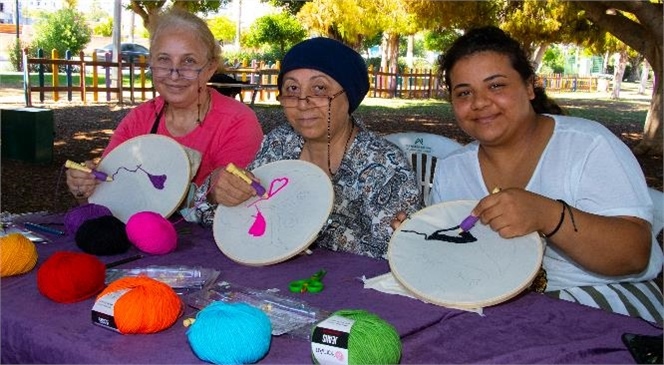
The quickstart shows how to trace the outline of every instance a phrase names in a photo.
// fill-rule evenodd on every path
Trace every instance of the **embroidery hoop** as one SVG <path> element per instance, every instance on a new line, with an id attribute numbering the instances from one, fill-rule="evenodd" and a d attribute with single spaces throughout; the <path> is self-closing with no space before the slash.
<path id="1" fill-rule="evenodd" d="M 149 134 L 135 137 L 120 144 L 102 159 L 97 169 L 106 173 L 115 179 L 111 182 L 103 182 L 98 185 L 88 202 L 107 206 L 115 216 L 124 223 L 135 213 L 143 211 L 153 211 L 167 218 L 176 210 L 183 200 L 188 189 L 192 174 L 188 154 L 180 144 L 171 138 L 163 135 Z M 158 175 L 166 175 L 163 189 L 157 189 L 152 183 L 147 173 Z M 130 172 L 124 169 L 135 170 L 140 164 L 141 170 Z"/>
<path id="2" fill-rule="evenodd" d="M 274 192 L 267 201 L 255 196 L 244 203 L 233 207 L 217 206 L 213 224 L 213 233 L 216 244 L 225 255 L 234 261 L 251 266 L 262 266 L 274 264 L 287 260 L 305 250 L 315 239 L 328 218 L 333 206 L 334 193 L 330 178 L 317 165 L 301 160 L 284 160 L 266 164 L 252 171 L 269 193 Z M 256 221 L 259 211 L 265 220 L 266 228 L 263 235 L 253 235 L 248 232 Z M 288 184 L 278 191 L 278 183 L 272 184 L 273 180 L 288 177 Z"/>
<path id="3" fill-rule="evenodd" d="M 427 240 L 421 235 L 403 231 L 412 230 L 429 234 L 438 230 L 457 226 L 473 209 L 477 201 L 461 200 L 439 203 L 420 210 L 403 223 L 393 234 L 388 247 L 388 257 L 391 270 L 397 280 L 417 297 L 425 301 L 442 306 L 468 309 L 472 309 L 494 305 L 510 299 L 528 287 L 537 275 L 542 261 L 544 245 L 537 233 L 505 240 L 488 227 L 479 222 L 469 231 L 478 241 L 460 244 L 435 240 Z M 445 233 L 451 235 L 457 234 L 457 229 Z"/>

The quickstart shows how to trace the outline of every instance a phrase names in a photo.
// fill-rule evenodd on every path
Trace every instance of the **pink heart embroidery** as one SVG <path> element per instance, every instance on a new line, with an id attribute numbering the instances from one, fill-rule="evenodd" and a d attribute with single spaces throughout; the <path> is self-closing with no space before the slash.
<path id="1" fill-rule="evenodd" d="M 282 177 L 284 178 L 277 178 L 275 179 L 271 182 L 268 194 L 268 198 L 273 196 L 274 195 L 282 189 L 289 183 L 289 179 L 286 177 Z"/>

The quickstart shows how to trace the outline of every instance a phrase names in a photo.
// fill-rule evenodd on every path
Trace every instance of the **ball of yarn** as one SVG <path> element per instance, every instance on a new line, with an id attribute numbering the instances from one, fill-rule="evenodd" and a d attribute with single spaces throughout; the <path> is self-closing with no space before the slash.
<path id="1" fill-rule="evenodd" d="M 88 203 L 73 208 L 66 213 L 64 217 L 64 224 L 67 234 L 71 235 L 75 235 L 81 225 L 88 220 L 105 216 L 112 216 L 110 209 L 102 205 L 92 203 Z"/>
<path id="2" fill-rule="evenodd" d="M 121 254 L 127 251 L 132 246 L 127 236 L 124 223 L 114 216 L 110 215 L 108 216 L 103 216 L 87 220 L 81 224 L 76 232 L 75 239 L 77 246 L 83 251 L 87 253 L 100 256 Z"/>
<path id="3" fill-rule="evenodd" d="M 395 328 L 375 314 L 362 310 L 341 310 L 331 314 L 338 316 L 348 318 L 354 321 L 349 333 L 348 342 L 348 364 L 398 364 L 400 361 L 402 348 L 400 338 Z"/>
<path id="4" fill-rule="evenodd" d="M 63 303 L 72 303 L 84 300 L 92 297 L 103 289 L 105 285 L 105 265 L 96 257 L 89 254 L 76 252 L 58 251 L 51 255 L 39 268 L 37 274 L 37 283 L 39 291 L 48 298 L 56 302 Z"/>
<path id="5" fill-rule="evenodd" d="M 146 253 L 157 255 L 167 254 L 175 250 L 177 243 L 177 233 L 172 223 L 158 213 L 149 211 L 144 211 L 133 214 L 127 222 L 126 228 L 126 232 L 129 239 L 138 249 Z"/>
<path id="6" fill-rule="evenodd" d="M 255 363 L 266 355 L 269 349 L 271 340 L 271 323 L 266 314 L 259 309 L 244 303 L 226 303 L 218 301 L 210 304 L 198 313 L 195 320 L 186 333 L 191 348 L 199 359 L 217 364 L 240 364 Z"/>
<path id="7" fill-rule="evenodd" d="M 119 332 L 125 334 L 136 334 L 155 333 L 170 327 L 177 319 L 183 311 L 182 301 L 172 288 L 164 283 L 146 276 L 124 277 L 111 282 L 97 297 L 97 301 L 105 295 L 124 290 L 128 290 L 118 298 L 114 305 L 113 314 L 115 323 Z"/>
<path id="8" fill-rule="evenodd" d="M 38 256 L 35 244 L 23 235 L 19 233 L 13 233 L 0 238 L 0 277 L 19 275 L 28 272 L 34 268 L 37 262 Z"/>

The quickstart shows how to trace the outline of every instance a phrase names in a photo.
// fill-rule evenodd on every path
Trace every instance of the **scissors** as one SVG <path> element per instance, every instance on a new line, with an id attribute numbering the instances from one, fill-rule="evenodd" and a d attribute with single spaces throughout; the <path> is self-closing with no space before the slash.
<path id="1" fill-rule="evenodd" d="M 321 269 L 308 279 L 296 280 L 289 283 L 289 291 L 296 293 L 303 293 L 307 292 L 312 293 L 317 293 L 323 290 L 324 286 L 322 280 L 326 273 L 325 269 Z"/>

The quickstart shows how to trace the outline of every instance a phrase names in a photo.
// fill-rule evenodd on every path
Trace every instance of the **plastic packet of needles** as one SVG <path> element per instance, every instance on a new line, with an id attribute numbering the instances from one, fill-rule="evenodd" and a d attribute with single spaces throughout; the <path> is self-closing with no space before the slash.
<path id="1" fill-rule="evenodd" d="M 19 226 L 10 221 L 2 221 L 0 224 L 0 238 L 13 233 L 18 233 L 24 236 L 29 240 L 35 243 L 46 244 L 50 243 L 50 240 L 44 236 L 27 229 Z"/>
<path id="2" fill-rule="evenodd" d="M 219 271 L 210 268 L 183 266 L 165 266 L 151 265 L 146 267 L 125 269 L 106 269 L 106 285 L 118 279 L 125 277 L 129 277 L 146 276 L 164 283 L 170 286 L 177 294 L 183 294 L 202 289 L 210 285 L 216 281 L 220 273 Z"/>
<path id="3" fill-rule="evenodd" d="M 188 295 L 185 299 L 188 305 L 200 310 L 215 301 L 221 301 L 229 303 L 236 303 L 240 302 L 248 304 L 261 310 L 267 315 L 271 322 L 273 336 L 279 336 L 285 334 L 291 337 L 304 340 L 310 340 L 311 332 L 314 324 L 319 322 L 331 315 L 331 313 L 311 306 L 300 300 L 280 295 L 271 290 L 261 290 L 244 287 L 224 281 L 220 281 L 207 289 Z"/>

